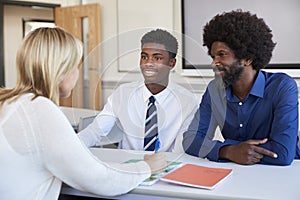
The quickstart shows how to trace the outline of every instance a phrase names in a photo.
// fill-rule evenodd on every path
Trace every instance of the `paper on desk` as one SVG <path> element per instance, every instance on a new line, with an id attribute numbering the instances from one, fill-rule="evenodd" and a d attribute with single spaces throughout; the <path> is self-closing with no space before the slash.
<path id="1" fill-rule="evenodd" d="M 141 183 L 140 185 L 144 185 L 148 186 L 152 185 L 158 181 L 160 180 L 160 178 L 176 169 L 182 166 L 182 162 L 168 161 L 167 160 L 167 165 L 166 170 L 160 173 L 153 174 L 148 178 Z M 140 159 L 130 159 L 130 160 L 123 162 L 126 163 L 134 163 L 142 160 Z"/>

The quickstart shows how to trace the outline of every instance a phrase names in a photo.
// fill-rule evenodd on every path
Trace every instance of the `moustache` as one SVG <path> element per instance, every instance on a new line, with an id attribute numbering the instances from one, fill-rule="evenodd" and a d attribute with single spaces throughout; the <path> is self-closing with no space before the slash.
<path id="1" fill-rule="evenodd" d="M 215 72 L 226 71 L 225 67 L 220 66 L 218 67 L 213 67 L 213 71 Z"/>

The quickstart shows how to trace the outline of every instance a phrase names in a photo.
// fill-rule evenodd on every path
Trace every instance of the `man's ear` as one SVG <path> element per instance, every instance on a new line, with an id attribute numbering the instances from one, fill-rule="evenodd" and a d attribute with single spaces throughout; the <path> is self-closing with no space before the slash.
<path id="1" fill-rule="evenodd" d="M 248 66 L 252 65 L 252 61 L 254 60 L 250 59 L 243 59 L 243 64 L 244 66 Z"/>
<path id="2" fill-rule="evenodd" d="M 176 58 L 171 58 L 169 61 L 170 70 L 171 69 L 173 69 L 176 64 Z"/>

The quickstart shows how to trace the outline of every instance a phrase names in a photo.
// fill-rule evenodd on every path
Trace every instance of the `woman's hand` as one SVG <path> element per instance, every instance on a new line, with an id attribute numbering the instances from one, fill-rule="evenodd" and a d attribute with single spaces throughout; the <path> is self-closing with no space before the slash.
<path id="1" fill-rule="evenodd" d="M 151 174 L 158 173 L 159 173 L 165 170 L 167 165 L 166 157 L 164 153 L 163 152 L 159 152 L 157 153 L 144 155 L 144 161 L 150 166 L 151 170 Z"/>

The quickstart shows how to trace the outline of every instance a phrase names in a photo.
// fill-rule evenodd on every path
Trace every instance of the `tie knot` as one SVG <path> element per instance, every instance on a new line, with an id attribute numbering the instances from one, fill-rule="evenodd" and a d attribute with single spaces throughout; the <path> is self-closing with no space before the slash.
<path id="1" fill-rule="evenodd" d="M 154 103 L 155 101 L 155 99 L 152 95 L 149 99 L 150 103 Z"/>

